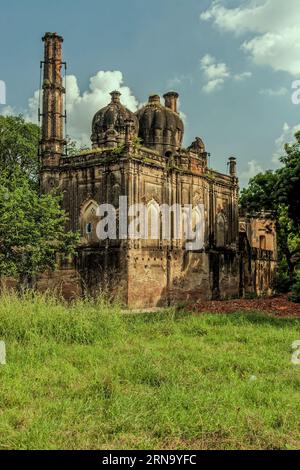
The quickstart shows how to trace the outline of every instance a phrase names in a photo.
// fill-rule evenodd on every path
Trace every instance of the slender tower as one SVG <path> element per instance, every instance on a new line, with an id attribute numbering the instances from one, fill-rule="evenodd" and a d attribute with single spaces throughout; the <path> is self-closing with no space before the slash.
<path id="1" fill-rule="evenodd" d="M 40 150 L 42 171 L 47 168 L 57 168 L 59 165 L 59 161 L 64 152 L 65 141 L 64 136 L 64 127 L 63 123 L 65 116 L 63 112 L 63 96 L 65 93 L 65 89 L 63 86 L 62 73 L 61 69 L 63 64 L 62 59 L 62 46 L 63 38 L 55 33 L 48 33 L 42 38 L 44 44 L 44 60 L 41 65 L 43 64 L 43 81 L 42 88 L 43 92 L 42 99 L 42 133 L 40 145 Z"/>

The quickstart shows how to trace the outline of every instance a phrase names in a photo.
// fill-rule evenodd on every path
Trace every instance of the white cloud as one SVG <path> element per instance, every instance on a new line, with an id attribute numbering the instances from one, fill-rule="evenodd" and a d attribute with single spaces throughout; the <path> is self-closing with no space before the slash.
<path id="1" fill-rule="evenodd" d="M 242 81 L 252 76 L 252 73 L 247 71 L 237 74 L 232 75 L 228 66 L 223 62 L 217 62 L 215 58 L 209 54 L 205 54 L 200 61 L 200 65 L 203 73 L 203 76 L 206 81 L 205 85 L 203 85 L 202 90 L 203 92 L 208 94 L 221 89 L 227 79 L 231 78 L 236 81 Z"/>
<path id="2" fill-rule="evenodd" d="M 217 63 L 215 58 L 210 55 L 211 54 L 206 54 L 201 60 L 201 67 L 206 78 L 210 80 L 221 78 L 225 79 L 226 78 L 230 76 L 230 73 L 228 68 L 226 64 L 224 63 Z"/>
<path id="3" fill-rule="evenodd" d="M 224 80 L 222 79 L 213 79 L 215 80 L 211 80 L 205 84 L 202 88 L 203 92 L 207 93 L 208 94 L 221 89 L 224 83 Z"/>
<path id="4" fill-rule="evenodd" d="M 13 107 L 12 107 L 8 105 L 4 107 L 3 107 L 0 113 L 1 115 L 6 116 L 10 116 L 16 114 L 16 113 Z"/>
<path id="5" fill-rule="evenodd" d="M 280 157 L 284 155 L 285 154 L 284 147 L 286 143 L 290 143 L 294 141 L 295 140 L 294 136 L 296 132 L 300 131 L 300 124 L 294 125 L 295 126 L 290 126 L 286 121 L 283 126 L 281 135 L 276 139 L 275 144 L 275 151 L 272 158 L 272 161 L 275 166 L 280 166 Z"/>
<path id="6" fill-rule="evenodd" d="M 108 104 L 110 100 L 110 92 L 114 90 L 118 90 L 122 93 L 121 102 L 132 111 L 136 111 L 138 104 L 137 100 L 133 95 L 129 87 L 123 85 L 123 77 L 120 71 L 107 72 L 99 71 L 96 75 L 90 78 L 89 89 L 81 94 L 78 85 L 77 80 L 75 76 L 69 76 L 67 80 L 67 98 L 68 134 L 73 138 L 75 138 L 86 145 L 90 144 L 91 125 L 94 114 L 100 109 Z"/>
<path id="7" fill-rule="evenodd" d="M 295 137 L 294 136 L 296 132 L 300 131 L 300 123 L 291 127 L 286 121 L 283 125 L 281 135 L 276 139 L 275 144 L 275 149 L 269 166 L 275 169 L 281 166 L 280 157 L 286 154 L 285 153 L 284 147 L 286 143 L 291 143 L 295 141 Z M 247 169 L 240 173 L 240 179 L 243 186 L 248 183 L 249 179 L 257 174 L 266 170 L 266 168 L 263 168 L 257 160 L 253 159 L 247 163 Z"/>
<path id="8" fill-rule="evenodd" d="M 90 142 L 92 119 L 96 112 L 108 104 L 111 101 L 110 92 L 118 89 L 121 93 L 121 101 L 124 106 L 134 112 L 146 103 L 139 103 L 129 87 L 124 85 L 123 74 L 119 71 L 100 71 L 95 76 L 90 77 L 88 89 L 81 93 L 79 88 L 77 78 L 73 75 L 66 76 L 66 84 L 67 132 L 68 136 L 73 140 L 77 141 L 78 145 L 90 147 L 92 143 Z M 12 115 L 23 114 L 25 119 L 31 122 L 38 123 L 39 91 L 35 91 L 33 95 L 28 101 L 27 109 L 17 109 L 10 106 L 3 107 L 0 114 L 5 115 Z M 187 116 L 180 110 L 180 100 L 178 100 L 178 108 L 180 116 L 187 126 Z"/>
<path id="9" fill-rule="evenodd" d="M 181 85 L 182 81 L 182 79 L 181 78 L 176 76 L 176 77 L 173 78 L 168 80 L 167 83 L 167 88 L 171 88 Z"/>
<path id="10" fill-rule="evenodd" d="M 248 167 L 246 171 L 245 169 L 240 175 L 240 180 L 245 183 L 246 183 L 250 180 L 249 179 L 260 173 L 265 171 L 257 161 L 253 159 L 247 163 Z"/>
<path id="11" fill-rule="evenodd" d="M 275 169 L 281 166 L 280 157 L 286 154 L 285 153 L 284 147 L 286 143 L 291 143 L 295 141 L 295 137 L 294 136 L 296 132 L 300 131 L 300 123 L 291 127 L 286 121 L 283 125 L 281 135 L 276 139 L 275 144 L 275 149 L 269 166 Z M 247 163 L 247 169 L 240 173 L 240 177 L 241 185 L 243 186 L 248 183 L 249 179 L 261 172 L 263 172 L 267 169 L 262 167 L 260 163 L 253 159 Z"/>
<path id="12" fill-rule="evenodd" d="M 66 104 L 67 110 L 67 132 L 70 137 L 78 142 L 79 145 L 90 146 L 90 141 L 92 118 L 97 111 L 108 104 L 110 100 L 110 92 L 114 90 L 118 90 L 122 93 L 121 102 L 132 111 L 136 111 L 138 106 L 138 102 L 129 88 L 123 84 L 123 74 L 119 71 L 99 71 L 96 75 L 90 78 L 88 89 L 81 94 L 76 77 L 72 75 L 67 76 L 66 82 L 67 94 Z M 28 105 L 26 110 L 17 110 L 9 106 L 5 107 L 2 111 L 2 114 L 17 114 L 21 112 L 27 121 L 37 122 L 39 94 L 37 90 L 32 97 L 28 100 Z"/>
<path id="13" fill-rule="evenodd" d="M 250 72 L 245 72 L 238 74 L 234 75 L 234 80 L 238 81 L 242 81 L 246 79 L 251 77 L 252 75 L 252 73 Z"/>
<path id="14" fill-rule="evenodd" d="M 300 131 L 300 123 L 291 127 L 286 121 L 283 125 L 281 135 L 276 139 L 275 144 L 275 149 L 269 166 L 275 169 L 281 166 L 280 157 L 282 157 L 285 153 L 284 147 L 286 143 L 290 143 L 295 141 L 294 136 L 296 132 Z M 242 186 L 248 183 L 249 179 L 261 172 L 263 172 L 267 169 L 262 167 L 260 163 L 253 159 L 247 163 L 248 168 L 240 173 L 240 178 Z"/>
<path id="15" fill-rule="evenodd" d="M 266 95 L 271 97 L 276 96 L 285 96 L 288 92 L 289 90 L 285 87 L 281 87 L 277 89 L 269 89 L 271 88 L 266 89 L 262 89 L 259 93 L 262 95 Z"/>
<path id="16" fill-rule="evenodd" d="M 210 93 L 217 90 L 221 89 L 226 79 L 230 77 L 230 72 L 226 64 L 222 62 L 223 63 L 217 63 L 215 58 L 209 54 L 205 54 L 207 55 L 203 56 L 200 62 L 201 68 L 203 72 L 204 79 L 208 82 L 201 89 L 206 93 Z"/>
<path id="17" fill-rule="evenodd" d="M 193 79 L 191 75 L 178 75 L 180 76 L 176 76 L 171 79 L 168 80 L 166 85 L 168 89 L 172 89 L 175 88 L 175 90 L 177 86 L 181 86 L 184 82 L 187 82 L 191 84 L 193 81 Z"/>
<path id="18" fill-rule="evenodd" d="M 245 33 L 253 33 L 253 37 L 243 42 L 241 46 L 242 50 L 251 57 L 254 63 L 258 65 L 266 65 L 270 66 L 277 71 L 285 71 L 293 75 L 300 74 L 300 31 L 299 27 L 300 17 L 300 4 L 299 0 L 254 0 L 248 0 L 244 5 L 234 8 L 228 8 L 222 5 L 219 0 L 215 0 L 209 9 L 203 12 L 199 17 L 204 21 L 212 21 L 215 26 L 221 30 L 226 32 L 230 32 L 238 36 Z"/>

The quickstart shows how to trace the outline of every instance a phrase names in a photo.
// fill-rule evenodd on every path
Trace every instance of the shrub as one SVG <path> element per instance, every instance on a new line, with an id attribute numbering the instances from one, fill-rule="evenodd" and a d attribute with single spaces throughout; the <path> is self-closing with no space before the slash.
<path id="1" fill-rule="evenodd" d="M 296 279 L 295 282 L 292 287 L 290 297 L 289 295 L 289 300 L 293 301 L 294 302 L 300 303 L 300 270 L 298 270 L 296 275 Z"/>
<path id="2" fill-rule="evenodd" d="M 272 286 L 276 293 L 286 293 L 290 291 L 294 281 L 290 276 L 286 262 L 283 259 L 279 264 L 277 273 L 273 281 L 273 285 Z"/>

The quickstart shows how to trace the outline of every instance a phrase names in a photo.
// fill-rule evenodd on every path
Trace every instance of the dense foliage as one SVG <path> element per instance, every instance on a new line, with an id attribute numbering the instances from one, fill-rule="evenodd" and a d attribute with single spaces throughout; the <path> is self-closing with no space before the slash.
<path id="1" fill-rule="evenodd" d="M 277 231 L 279 258 L 279 269 L 275 287 L 280 291 L 288 291 L 292 286 L 293 292 L 300 291 L 300 278 L 297 273 L 300 266 L 300 194 L 299 190 L 300 176 L 300 132 L 295 135 L 295 143 L 285 145 L 285 154 L 281 159 L 282 167 L 276 171 L 268 171 L 258 174 L 250 180 L 248 187 L 241 192 L 240 203 L 240 208 L 243 213 L 252 216 L 262 211 L 266 211 L 277 221 Z M 300 297 L 295 294 L 292 299 L 300 301 Z"/>
<path id="2" fill-rule="evenodd" d="M 279 202 L 286 205 L 288 209 L 288 215 L 295 227 L 300 228 L 300 193 L 299 189 L 300 183 L 300 132 L 295 133 L 295 142 L 291 144 L 286 144 L 285 149 L 286 155 L 281 158 L 281 162 L 283 163 L 283 167 L 278 172 L 277 198 Z"/>
<path id="3" fill-rule="evenodd" d="M 39 163 L 38 152 L 39 128 L 34 124 L 26 123 L 22 117 L 6 117 L 0 116 L 0 275 L 7 275 L 14 276 L 20 279 L 20 284 L 31 282 L 37 274 L 46 269 L 53 269 L 56 265 L 59 254 L 64 256 L 73 252 L 77 238 L 76 234 L 65 232 L 66 216 L 60 205 L 60 194 L 54 194 L 40 195 L 38 188 L 38 179 Z"/>
<path id="4" fill-rule="evenodd" d="M 31 181 L 37 182 L 39 169 L 38 148 L 40 131 L 38 126 L 32 123 L 25 122 L 23 116 L 7 116 L 9 117 L 0 116 L 0 169 L 1 175 L 5 174 L 8 178 L 13 175 L 16 169 L 21 169 L 24 173 L 30 177 Z"/>

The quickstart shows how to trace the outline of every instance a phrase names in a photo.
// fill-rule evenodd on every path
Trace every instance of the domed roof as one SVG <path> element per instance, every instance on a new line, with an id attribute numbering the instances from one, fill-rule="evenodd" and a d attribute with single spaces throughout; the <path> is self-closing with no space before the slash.
<path id="1" fill-rule="evenodd" d="M 181 146 L 184 129 L 183 123 L 177 111 L 176 102 L 178 94 L 174 92 L 164 95 L 166 106 L 161 105 L 160 98 L 158 95 L 151 95 L 147 104 L 136 112 L 139 122 L 139 134 L 145 146 L 154 148 L 156 150 L 164 154 L 167 151 L 174 151 Z"/>
<path id="2" fill-rule="evenodd" d="M 124 140 L 125 136 L 126 121 L 132 121 L 132 132 L 137 135 L 139 126 L 137 117 L 120 102 L 121 93 L 118 91 L 114 91 L 110 93 L 111 97 L 111 101 L 108 105 L 97 112 L 94 117 L 92 123 L 92 136 L 91 138 L 94 146 L 99 146 L 104 145 L 107 139 L 107 135 L 113 130 L 118 138 L 119 143 Z"/>

